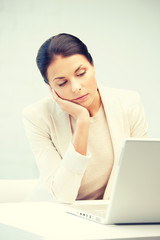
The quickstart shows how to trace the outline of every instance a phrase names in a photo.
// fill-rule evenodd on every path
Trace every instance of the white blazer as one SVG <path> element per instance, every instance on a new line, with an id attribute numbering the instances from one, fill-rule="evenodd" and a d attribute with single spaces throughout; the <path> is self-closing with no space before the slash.
<path id="1" fill-rule="evenodd" d="M 72 136 L 69 115 L 61 110 L 58 104 L 53 99 L 51 95 L 25 108 L 23 112 L 23 116 L 25 129 L 40 172 L 40 177 L 39 184 L 33 195 L 33 200 L 40 200 L 47 199 L 59 201 L 65 203 L 72 203 L 76 199 L 81 182 L 83 176 L 91 157 L 90 154 L 84 156 L 76 152 L 72 144 L 71 145 Z M 142 138 L 147 136 L 147 125 L 144 110 L 139 96 L 137 92 L 108 88 L 100 86 L 99 89 L 110 132 L 114 154 L 114 162 L 111 174 L 104 194 L 103 199 L 109 199 L 116 168 L 124 139 L 131 137 Z"/>

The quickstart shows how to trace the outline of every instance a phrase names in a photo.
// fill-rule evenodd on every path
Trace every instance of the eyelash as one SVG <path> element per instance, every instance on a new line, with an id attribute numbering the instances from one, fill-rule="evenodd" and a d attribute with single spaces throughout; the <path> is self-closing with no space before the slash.
<path id="1" fill-rule="evenodd" d="M 81 73 L 76 76 L 82 76 L 87 72 L 85 71 Z"/>
<path id="2" fill-rule="evenodd" d="M 63 86 L 67 83 L 67 79 L 66 81 L 62 82 L 64 83 L 58 84 L 60 88 L 61 87 Z M 77 75 L 79 77 L 83 76 L 86 72 L 85 70 L 84 72 Z"/>
<path id="3" fill-rule="evenodd" d="M 59 84 L 58 83 L 59 87 L 61 87 L 67 83 L 67 80 L 65 81 L 63 83 Z"/>

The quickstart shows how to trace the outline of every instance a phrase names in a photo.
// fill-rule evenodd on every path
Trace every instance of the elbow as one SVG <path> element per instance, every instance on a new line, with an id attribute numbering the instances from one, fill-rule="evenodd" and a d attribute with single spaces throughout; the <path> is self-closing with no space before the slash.
<path id="1" fill-rule="evenodd" d="M 55 181 L 50 185 L 50 189 L 52 194 L 56 200 L 57 201 L 64 204 L 73 204 L 75 201 L 77 197 L 80 185 L 78 181 L 78 185 L 76 180 L 76 184 L 74 184 L 70 181 L 68 181 L 65 185 L 63 181 L 62 183 L 60 182 Z"/>

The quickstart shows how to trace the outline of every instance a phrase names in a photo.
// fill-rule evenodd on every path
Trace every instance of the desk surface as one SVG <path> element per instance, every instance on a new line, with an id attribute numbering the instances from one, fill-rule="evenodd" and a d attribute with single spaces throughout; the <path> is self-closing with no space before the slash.
<path id="1" fill-rule="evenodd" d="M 68 239 L 72 240 L 85 239 L 138 239 L 146 237 L 146 239 L 153 239 L 153 237 L 160 239 L 160 224 L 132 225 L 103 225 L 71 215 L 65 212 L 65 206 L 60 204 L 48 202 L 39 202 L 29 203 L 0 203 L 0 222 L 3 227 L 3 223 L 4 224 L 36 234 L 43 237 L 42 239 L 46 240 L 55 239 Z"/>

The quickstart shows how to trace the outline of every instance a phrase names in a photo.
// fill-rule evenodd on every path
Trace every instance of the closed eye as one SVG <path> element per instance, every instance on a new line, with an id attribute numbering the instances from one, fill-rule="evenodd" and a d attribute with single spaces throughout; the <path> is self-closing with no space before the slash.
<path id="1" fill-rule="evenodd" d="M 87 72 L 85 71 L 78 73 L 77 76 L 82 76 Z"/>
<path id="2" fill-rule="evenodd" d="M 65 80 L 65 81 L 59 84 L 57 85 L 61 87 L 64 86 L 67 82 L 67 80 Z"/>

